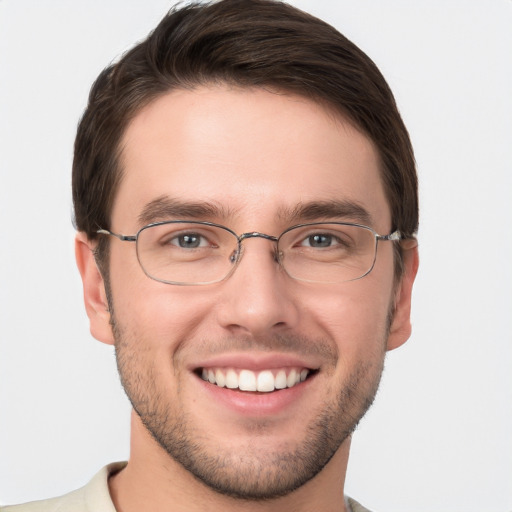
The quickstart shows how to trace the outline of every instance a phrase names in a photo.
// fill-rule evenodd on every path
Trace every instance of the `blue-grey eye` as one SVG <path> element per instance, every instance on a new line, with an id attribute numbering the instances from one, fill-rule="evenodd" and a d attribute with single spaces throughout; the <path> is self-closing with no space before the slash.
<path id="1" fill-rule="evenodd" d="M 170 242 L 171 244 L 176 245 L 182 248 L 190 249 L 193 248 L 204 247 L 208 245 L 205 239 L 201 235 L 194 233 L 189 233 L 185 234 L 182 234 L 171 239 Z"/>
<path id="2" fill-rule="evenodd" d="M 302 245 L 307 245 L 314 248 L 320 248 L 329 247 L 333 245 L 333 236 L 326 234 L 317 234 L 309 236 L 305 239 Z"/>

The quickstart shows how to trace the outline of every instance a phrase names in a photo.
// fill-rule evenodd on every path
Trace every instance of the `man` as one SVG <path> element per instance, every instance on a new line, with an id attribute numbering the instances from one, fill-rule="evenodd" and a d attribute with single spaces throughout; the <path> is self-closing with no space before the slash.
<path id="1" fill-rule="evenodd" d="M 121 381 L 133 406 L 130 460 L 105 467 L 87 486 L 63 497 L 4 510 L 194 511 L 198 510 L 365 511 L 360 504 L 342 495 L 352 433 L 377 392 L 386 351 L 400 346 L 408 339 L 411 291 L 418 264 L 415 234 L 418 221 L 415 165 L 410 142 L 388 86 L 370 59 L 330 26 L 287 5 L 267 0 L 224 0 L 217 3 L 186 6 L 169 13 L 150 36 L 98 76 L 77 133 L 73 174 L 73 193 L 77 230 L 76 253 L 92 335 L 104 343 L 114 344 Z"/>

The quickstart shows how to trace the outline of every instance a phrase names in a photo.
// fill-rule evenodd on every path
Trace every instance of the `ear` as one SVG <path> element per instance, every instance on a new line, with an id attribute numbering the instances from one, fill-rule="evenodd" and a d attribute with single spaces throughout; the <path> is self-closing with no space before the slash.
<path id="1" fill-rule="evenodd" d="M 387 344 L 387 349 L 392 350 L 400 346 L 407 341 L 411 334 L 411 324 L 410 320 L 412 288 L 417 272 L 419 264 L 419 259 L 417 241 L 412 239 L 404 241 L 402 249 L 404 272 L 395 292 L 395 307 Z"/>
<path id="2" fill-rule="evenodd" d="M 93 251 L 95 247 L 84 232 L 78 232 L 75 238 L 75 255 L 78 268 L 82 278 L 84 301 L 86 310 L 90 323 L 90 332 L 97 340 L 109 344 L 114 344 L 114 339 L 110 322 L 110 314 L 106 296 L 104 280 L 96 264 Z"/>

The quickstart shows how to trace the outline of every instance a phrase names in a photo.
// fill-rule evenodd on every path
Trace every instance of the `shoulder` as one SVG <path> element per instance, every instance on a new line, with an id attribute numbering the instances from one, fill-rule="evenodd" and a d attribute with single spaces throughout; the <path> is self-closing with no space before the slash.
<path id="1" fill-rule="evenodd" d="M 101 469 L 92 479 L 88 484 L 81 488 L 59 497 L 27 503 L 19 505 L 0 507 L 0 512 L 116 512 L 109 493 L 108 484 L 108 480 L 109 476 L 121 470 L 127 464 L 123 462 L 110 464 Z"/>
<path id="2" fill-rule="evenodd" d="M 353 499 L 347 496 L 346 501 L 348 507 L 347 507 L 349 512 L 371 512 L 371 511 L 363 506 L 359 503 Z"/>

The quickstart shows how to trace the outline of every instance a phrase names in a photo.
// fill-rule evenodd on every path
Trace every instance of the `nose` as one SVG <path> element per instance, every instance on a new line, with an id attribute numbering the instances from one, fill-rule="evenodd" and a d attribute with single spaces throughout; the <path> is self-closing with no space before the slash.
<path id="1" fill-rule="evenodd" d="M 222 299 L 218 307 L 219 315 L 219 321 L 224 328 L 231 331 L 256 336 L 293 328 L 297 324 L 299 317 L 298 303 L 293 283 L 280 266 L 275 255 L 275 243 L 270 239 L 248 237 L 244 242 L 242 258 L 233 274 L 222 284 Z"/>

